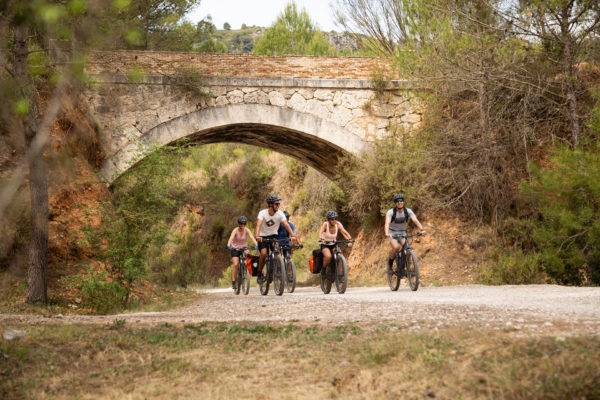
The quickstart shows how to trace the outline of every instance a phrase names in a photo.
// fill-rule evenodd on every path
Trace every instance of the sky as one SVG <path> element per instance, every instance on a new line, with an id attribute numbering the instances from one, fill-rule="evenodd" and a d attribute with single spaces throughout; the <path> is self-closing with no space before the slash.
<path id="1" fill-rule="evenodd" d="M 243 23 L 249 26 L 255 25 L 265 27 L 271 26 L 278 16 L 283 10 L 285 6 L 290 0 L 201 0 L 200 5 L 186 16 L 187 19 L 195 23 L 201 20 L 210 14 L 217 29 L 223 29 L 223 25 L 226 21 L 230 24 L 232 29 L 239 29 Z M 334 23 L 333 13 L 329 4 L 331 0 L 294 0 L 300 9 L 304 7 L 307 11 L 312 21 L 316 23 L 322 31 L 339 30 Z"/>

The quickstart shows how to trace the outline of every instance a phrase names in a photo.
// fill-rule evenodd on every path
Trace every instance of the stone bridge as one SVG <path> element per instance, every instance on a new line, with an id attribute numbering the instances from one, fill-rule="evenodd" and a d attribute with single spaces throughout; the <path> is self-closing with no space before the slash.
<path id="1" fill-rule="evenodd" d="M 104 175 L 110 183 L 156 147 L 180 142 L 186 138 L 186 143 L 199 144 L 222 142 L 236 142 L 265 147 L 296 158 L 329 176 L 334 175 L 338 157 L 345 152 L 358 153 L 367 147 L 369 142 L 400 127 L 410 129 L 421 122 L 420 104 L 405 81 L 383 78 L 392 74 L 389 60 L 359 57 L 324 57 L 302 56 L 269 57 L 248 55 L 129 51 L 94 52 L 89 55 L 86 72 L 94 82 L 85 94 L 94 118 L 100 127 L 102 144 L 108 157 L 103 168 Z"/>

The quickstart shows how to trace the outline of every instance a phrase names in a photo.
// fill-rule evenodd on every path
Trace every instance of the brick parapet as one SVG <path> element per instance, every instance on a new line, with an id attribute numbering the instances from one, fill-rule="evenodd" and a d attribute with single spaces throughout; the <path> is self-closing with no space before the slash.
<path id="1" fill-rule="evenodd" d="M 191 71 L 204 76 L 223 77 L 286 78 L 350 79 L 359 79 L 366 80 L 371 79 L 376 71 L 387 71 L 392 75 L 392 67 L 391 60 L 383 58 L 357 57 L 290 56 L 259 56 L 247 54 L 218 54 L 175 52 L 135 51 L 96 51 L 88 54 L 88 62 L 86 66 L 86 72 L 93 75 L 110 74 L 126 74 L 136 68 L 140 68 L 144 74 L 170 76 L 182 71 Z"/>

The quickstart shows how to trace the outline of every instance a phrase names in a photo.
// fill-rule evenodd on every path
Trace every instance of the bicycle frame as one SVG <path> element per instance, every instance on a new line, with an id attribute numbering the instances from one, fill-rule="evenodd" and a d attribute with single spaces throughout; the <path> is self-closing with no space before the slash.
<path id="1" fill-rule="evenodd" d="M 401 239 L 405 239 L 403 245 L 398 248 L 396 252 L 395 261 L 397 268 L 396 270 L 392 270 L 388 269 L 388 282 L 392 291 L 396 291 L 400 283 L 401 277 L 406 276 L 409 284 L 412 291 L 417 291 L 419 284 L 419 274 L 417 258 L 411 246 L 410 239 L 416 236 L 422 236 L 421 232 L 411 235 L 393 235 L 392 238 L 400 242 Z"/>

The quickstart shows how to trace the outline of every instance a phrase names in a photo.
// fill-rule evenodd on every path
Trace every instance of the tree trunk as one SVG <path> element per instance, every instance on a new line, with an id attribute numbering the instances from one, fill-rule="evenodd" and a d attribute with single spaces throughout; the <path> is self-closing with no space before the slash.
<path id="1" fill-rule="evenodd" d="M 28 42 L 29 28 L 24 22 L 15 27 L 14 64 L 15 74 L 22 85 L 22 94 L 29 100 L 30 110 L 26 117 L 22 120 L 25 139 L 27 147 L 27 159 L 29 171 L 29 182 L 31 211 L 28 282 L 26 303 L 47 302 L 47 260 L 48 238 L 48 199 L 46 167 L 43 154 L 43 149 L 33 145 L 39 123 L 39 117 L 36 102 L 32 95 L 32 89 L 27 70 Z"/>
<path id="2" fill-rule="evenodd" d="M 573 147 L 578 147 L 581 131 L 577 107 L 577 97 L 574 82 L 575 78 L 574 61 L 571 36 L 568 29 L 571 4 L 563 8 L 561 14 L 562 19 L 560 24 L 561 26 L 561 36 L 563 51 L 563 61 L 565 88 L 565 92 L 568 105 L 568 117 L 571 125 L 572 143 Z"/>

